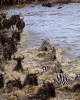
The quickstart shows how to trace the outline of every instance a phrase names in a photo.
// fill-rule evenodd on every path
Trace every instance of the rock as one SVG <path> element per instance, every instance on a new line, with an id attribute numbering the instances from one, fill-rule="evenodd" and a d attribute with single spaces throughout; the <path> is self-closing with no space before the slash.
<path id="1" fill-rule="evenodd" d="M 50 3 L 43 3 L 42 6 L 48 7 L 52 7 L 52 4 Z"/>
<path id="2" fill-rule="evenodd" d="M 63 8 L 61 7 L 61 6 L 57 8 L 59 9 Z"/>

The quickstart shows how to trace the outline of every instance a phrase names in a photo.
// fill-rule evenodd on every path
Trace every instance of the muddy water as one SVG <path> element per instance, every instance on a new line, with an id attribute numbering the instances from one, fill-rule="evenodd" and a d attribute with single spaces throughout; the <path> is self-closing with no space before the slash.
<path id="1" fill-rule="evenodd" d="M 60 9 L 57 8 L 61 5 L 55 5 L 55 6 L 51 8 L 43 7 L 40 5 L 33 6 L 31 5 L 24 7 L 14 8 L 10 8 L 6 10 L 1 10 L 3 11 L 7 11 L 9 15 L 8 16 L 12 15 L 13 14 L 21 14 L 22 18 L 23 17 L 26 24 L 26 26 L 22 34 L 22 38 L 20 44 L 19 49 L 17 53 L 24 54 L 25 56 L 25 58 L 23 64 L 25 71 L 28 66 L 30 68 L 30 72 L 34 72 L 33 68 L 34 69 L 39 69 L 37 70 L 41 71 L 41 66 L 46 65 L 52 65 L 55 63 L 53 62 L 42 62 L 43 58 L 41 58 L 37 56 L 39 52 L 38 52 L 37 48 L 38 49 L 42 41 L 42 39 L 49 39 L 50 43 L 55 46 L 55 47 L 57 51 L 57 57 L 63 66 L 63 69 L 64 71 L 72 76 L 76 75 L 74 74 L 80 72 L 80 45 L 79 47 L 80 41 L 80 33 L 79 35 L 80 29 L 80 4 L 76 4 L 78 3 L 74 4 L 62 5 L 62 8 Z M 57 91 L 57 99 L 55 100 L 80 100 L 76 93 L 72 93 Z M 16 73 L 17 72 L 12 73 L 12 68 L 15 66 L 15 63 L 12 61 L 6 65 L 6 71 L 11 73 L 9 74 L 15 77 L 15 75 L 20 76 L 22 80 L 22 82 L 25 75 L 26 74 Z M 41 80 L 49 80 L 51 77 L 51 72 L 47 73 L 42 74 L 44 75 L 39 76 L 39 80 L 41 83 Z"/>

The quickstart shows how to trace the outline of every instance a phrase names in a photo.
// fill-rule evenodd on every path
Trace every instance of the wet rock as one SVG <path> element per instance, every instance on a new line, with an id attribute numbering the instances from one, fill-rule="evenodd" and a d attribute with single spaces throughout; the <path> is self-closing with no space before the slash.
<path id="1" fill-rule="evenodd" d="M 61 6 L 57 8 L 59 9 L 63 8 L 61 7 Z"/>
<path id="2" fill-rule="evenodd" d="M 52 4 L 50 3 L 43 3 L 42 6 L 47 7 L 52 7 Z"/>

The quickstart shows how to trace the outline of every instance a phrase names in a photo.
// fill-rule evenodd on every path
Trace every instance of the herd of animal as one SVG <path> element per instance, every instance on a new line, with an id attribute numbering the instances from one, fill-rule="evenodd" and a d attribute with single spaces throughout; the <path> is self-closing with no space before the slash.
<path id="1" fill-rule="evenodd" d="M 13 29 L 14 27 L 12 26 L 16 25 L 16 29 L 17 27 L 19 32 L 19 30 L 22 31 L 25 26 L 25 23 L 21 17 L 20 19 L 20 15 L 13 15 L 9 18 L 6 17 L 7 13 L 1 13 L 0 16 L 0 30 L 4 30 L 6 27 L 8 29 L 12 27 Z"/>
<path id="2" fill-rule="evenodd" d="M 0 0 L 0 5 L 10 5 L 21 4 L 33 2 L 36 0 Z"/>
<path id="3" fill-rule="evenodd" d="M 11 61 L 13 59 L 17 61 L 17 65 L 14 67 L 13 72 L 14 70 L 19 71 L 19 70 L 23 71 L 23 68 L 21 62 L 24 58 L 24 56 L 22 57 L 18 57 L 14 58 L 16 57 L 12 58 L 12 57 L 17 51 L 19 43 L 21 39 L 21 33 L 24 27 L 25 27 L 25 23 L 24 20 L 19 16 L 21 15 L 13 15 L 9 18 L 7 18 L 7 14 L 5 13 L 0 13 L 0 52 L 1 50 L 0 55 L 1 53 L 0 57 L 1 55 L 0 62 L 0 69 L 1 71 L 5 71 L 5 66 L 4 68 L 5 64 L 3 67 L 3 63 L 8 62 L 6 61 Z M 4 85 L 4 75 L 1 74 L 0 77 L 0 87 L 1 89 Z M 16 84 L 16 81 L 11 81 L 10 80 L 7 84 L 8 87 L 10 83 Z M 11 32 L 10 34 L 5 30 L 12 30 L 9 32 Z M 16 30 L 14 30 L 14 25 L 16 26 Z M 17 80 L 18 84 L 19 82 L 19 80 Z"/>
<path id="4" fill-rule="evenodd" d="M 3 61 L 4 64 L 6 61 L 16 60 L 17 62 L 16 66 L 13 68 L 13 72 L 14 71 L 20 72 L 19 71 L 23 72 L 24 70 L 22 64 L 23 59 L 25 59 L 24 55 L 18 57 L 14 57 L 12 58 L 12 57 L 17 51 L 19 43 L 21 39 L 21 31 L 22 33 L 24 26 L 25 28 L 25 23 L 23 19 L 19 16 L 21 15 L 13 15 L 9 18 L 7 18 L 7 14 L 5 13 L 0 13 L 0 47 L 1 45 L 0 49 L 2 49 L 2 59 L 0 59 L 0 64 Z M 54 61 L 56 60 L 57 62 L 56 62 L 54 67 L 52 68 L 49 67 L 51 66 L 44 66 L 43 71 L 50 70 L 51 70 L 55 73 L 53 77 L 53 81 L 51 82 L 43 82 L 42 86 L 39 88 L 37 93 L 33 96 L 28 97 L 28 99 L 26 100 L 47 100 L 52 97 L 52 98 L 56 97 L 56 94 L 55 89 L 60 87 L 62 86 L 71 85 L 73 84 L 72 90 L 75 91 L 78 89 L 80 89 L 80 75 L 75 75 L 77 76 L 73 78 L 75 79 L 73 79 L 63 72 L 62 67 L 59 61 L 58 62 L 57 60 L 56 51 L 55 47 L 52 46 L 48 41 L 44 40 L 43 41 L 40 47 L 40 50 L 46 52 L 49 50 L 51 50 L 51 52 L 47 54 L 44 58 L 44 61 Z M 22 90 L 26 85 L 34 86 L 38 86 L 39 85 L 38 76 L 39 72 L 37 73 L 29 73 L 29 71 L 25 78 L 23 84 L 22 83 L 20 79 L 21 78 L 10 80 L 6 83 L 7 90 L 9 88 L 11 90 L 15 87 L 16 87 Z M 4 84 L 5 78 L 4 80 L 4 75 L 8 74 L 6 73 L 5 72 L 5 68 L 0 66 L 0 71 L 4 72 L 6 74 L 0 74 L 0 88 L 1 90 L 4 86 Z M 10 29 L 12 30 L 10 35 L 4 30 L 6 29 Z M 16 30 L 14 30 L 14 25 L 16 26 Z M 73 83 L 78 82 L 75 84 Z"/>

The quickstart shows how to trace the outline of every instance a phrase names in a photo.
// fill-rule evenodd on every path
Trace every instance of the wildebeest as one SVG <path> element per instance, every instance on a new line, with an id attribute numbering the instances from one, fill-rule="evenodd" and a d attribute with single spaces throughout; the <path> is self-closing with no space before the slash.
<path id="1" fill-rule="evenodd" d="M 31 73 L 27 75 L 26 76 L 26 77 L 23 84 L 23 87 L 27 85 L 37 86 L 38 84 L 38 80 L 37 76 L 38 78 L 37 73 Z"/>
<path id="2" fill-rule="evenodd" d="M 4 46 L 3 52 L 3 56 L 5 60 L 11 60 L 11 58 L 15 51 L 16 51 L 16 47 L 14 41 L 12 42 L 11 40 L 9 41 L 10 40 L 6 41 L 5 45 Z M 8 39 L 9 39 L 9 38 L 8 37 Z"/>
<path id="3" fill-rule="evenodd" d="M 13 29 L 14 24 L 15 26 L 17 22 L 20 18 L 20 15 L 12 15 L 9 20 L 10 20 L 10 23 Z"/>
<path id="4" fill-rule="evenodd" d="M 47 82 L 49 83 L 44 83 L 42 87 L 37 91 L 39 92 L 35 95 L 44 95 L 50 97 L 55 97 L 56 96 L 55 93 L 55 88 L 53 84 L 54 83 Z"/>
<path id="5" fill-rule="evenodd" d="M 0 58 L 0 71 L 4 72 L 5 71 L 5 67 L 3 58 L 4 57 Z M 1 52 L 1 51 L 0 50 L 0 52 Z"/>
<path id="6" fill-rule="evenodd" d="M 2 73 L 0 76 L 0 88 L 3 88 L 4 86 L 4 75 Z"/>
<path id="7" fill-rule="evenodd" d="M 74 93 L 77 89 L 78 90 L 80 91 L 80 83 L 79 82 L 72 85 L 72 90 Z"/>
<path id="8" fill-rule="evenodd" d="M 2 46 L 4 46 L 7 40 L 7 36 L 8 37 L 5 33 L 1 33 L 0 35 L 0 39 Z"/>
<path id="9" fill-rule="evenodd" d="M 8 54 L 7 49 L 8 48 L 4 47 L 3 52 L 3 56 L 4 60 L 7 60 L 5 61 L 9 60 L 9 55 Z"/>
<path id="10" fill-rule="evenodd" d="M 17 51 L 17 42 L 13 37 L 9 37 L 8 39 L 7 37 L 7 42 L 10 48 L 13 52 L 13 53 Z"/>
<path id="11" fill-rule="evenodd" d="M 0 30 L 3 30 L 3 26 L 1 22 L 0 23 Z"/>
<path id="12" fill-rule="evenodd" d="M 37 93 L 38 94 L 36 94 L 28 99 L 29 100 L 35 100 L 33 99 L 39 100 L 37 99 L 42 100 L 47 100 L 51 98 L 52 96 L 54 98 L 56 96 L 55 92 L 55 88 L 53 84 L 54 83 L 47 82 L 49 83 L 44 83 L 42 87 L 40 87 Z"/>
<path id="13" fill-rule="evenodd" d="M 11 89 L 12 91 L 13 87 L 18 87 L 16 88 L 22 89 L 22 85 L 20 79 L 21 78 L 19 78 L 14 80 L 10 80 L 5 84 L 7 84 L 7 88 Z"/>
<path id="14" fill-rule="evenodd" d="M 20 41 L 21 37 L 21 36 L 20 32 L 15 30 L 12 35 L 12 38 L 16 39 L 16 41 Z"/>
<path id="15" fill-rule="evenodd" d="M 13 53 L 12 49 L 10 47 L 8 48 L 7 48 L 8 60 L 11 60 L 11 57 Z"/>
<path id="16" fill-rule="evenodd" d="M 25 26 L 25 21 L 24 23 L 23 19 L 19 19 L 16 24 L 16 26 L 18 29 L 18 31 L 21 31 L 22 33 L 22 31 Z"/>
<path id="17" fill-rule="evenodd" d="M 16 66 L 12 69 L 15 71 L 19 71 L 19 70 L 23 71 L 23 68 L 21 63 L 24 58 L 24 56 L 22 57 L 12 58 L 17 61 L 17 62 Z"/>
<path id="18" fill-rule="evenodd" d="M 2 22 L 3 29 L 7 28 L 7 29 L 11 28 L 11 24 L 9 19 L 4 19 Z"/>
<path id="19" fill-rule="evenodd" d="M 7 13 L 0 13 L 0 21 L 4 19 L 6 19 L 6 17 Z"/>
<path id="20" fill-rule="evenodd" d="M 11 57 L 13 53 L 11 49 L 10 50 L 10 46 L 9 48 L 5 47 L 3 51 L 3 54 L 4 60 L 11 60 Z"/>

